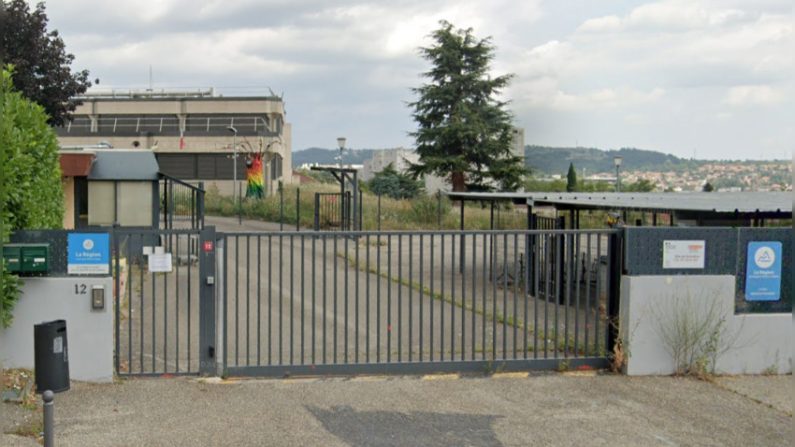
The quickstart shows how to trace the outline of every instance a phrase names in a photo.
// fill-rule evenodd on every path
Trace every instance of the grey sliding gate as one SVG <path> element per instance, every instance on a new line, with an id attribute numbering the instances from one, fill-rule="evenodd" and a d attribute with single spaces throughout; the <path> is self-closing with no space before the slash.
<path id="1" fill-rule="evenodd" d="M 219 233 L 219 316 L 222 323 L 219 361 L 224 373 L 233 376 L 372 373 L 421 373 L 425 372 L 553 369 L 564 363 L 569 367 L 605 367 L 617 334 L 610 322 L 617 313 L 621 233 L 615 231 L 530 230 L 526 231 L 315 232 Z"/>

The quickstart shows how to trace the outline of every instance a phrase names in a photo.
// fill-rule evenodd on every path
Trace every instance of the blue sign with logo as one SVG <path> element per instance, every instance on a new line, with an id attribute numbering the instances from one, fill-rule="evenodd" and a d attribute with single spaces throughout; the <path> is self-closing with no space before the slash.
<path id="1" fill-rule="evenodd" d="M 749 242 L 747 250 L 745 289 L 745 301 L 780 301 L 781 289 L 782 247 L 782 243 L 777 241 L 769 242 Z"/>
<path id="2" fill-rule="evenodd" d="M 110 238 L 108 233 L 70 233 L 67 240 L 68 244 L 67 271 L 68 274 L 101 274 L 106 275 L 110 273 Z"/>

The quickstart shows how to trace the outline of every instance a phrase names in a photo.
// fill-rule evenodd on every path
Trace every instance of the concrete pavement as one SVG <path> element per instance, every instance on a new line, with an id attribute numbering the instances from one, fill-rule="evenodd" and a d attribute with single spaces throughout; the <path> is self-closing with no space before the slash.
<path id="1" fill-rule="evenodd" d="M 56 411 L 58 441 L 61 446 L 248 445 L 398 446 L 407 445 L 447 446 L 608 445 L 612 446 L 733 445 L 790 445 L 793 434 L 792 415 L 715 384 L 686 378 L 657 377 L 633 378 L 610 375 L 571 376 L 553 373 L 519 378 L 515 375 L 454 378 L 449 376 L 411 377 L 382 377 L 206 382 L 199 379 L 140 379 L 105 385 L 75 384 L 70 392 L 58 395 Z M 769 378 L 760 388 L 782 390 L 791 385 L 791 376 Z"/>

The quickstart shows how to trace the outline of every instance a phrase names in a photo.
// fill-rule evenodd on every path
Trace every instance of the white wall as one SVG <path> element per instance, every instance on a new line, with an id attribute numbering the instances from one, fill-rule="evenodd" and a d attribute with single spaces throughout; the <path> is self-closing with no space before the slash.
<path id="1" fill-rule="evenodd" d="M 774 371 L 780 374 L 790 373 L 792 369 L 793 337 L 793 325 L 792 314 L 735 314 L 735 277 L 731 275 L 681 275 L 676 276 L 623 276 L 621 286 L 620 324 L 622 341 L 629 354 L 625 372 L 629 375 L 666 375 L 675 372 L 674 360 L 661 339 L 662 326 L 670 323 L 674 307 L 689 309 L 689 315 L 696 319 L 707 312 L 711 303 L 715 304 L 718 314 L 726 319 L 724 338 L 730 349 L 718 357 L 715 372 L 725 374 L 755 374 Z"/>
<path id="2" fill-rule="evenodd" d="M 0 363 L 5 368 L 34 368 L 34 324 L 59 319 L 66 319 L 70 378 L 76 380 L 99 382 L 109 382 L 113 380 L 114 321 L 113 314 L 113 281 L 111 277 L 93 278 L 68 277 L 70 278 L 25 278 L 22 289 L 23 293 L 13 310 L 14 320 L 10 328 L 0 329 Z M 100 311 L 92 310 L 91 301 L 91 286 L 103 286 L 105 291 L 105 309 Z M 82 285 L 86 286 L 86 293 L 82 295 Z"/>

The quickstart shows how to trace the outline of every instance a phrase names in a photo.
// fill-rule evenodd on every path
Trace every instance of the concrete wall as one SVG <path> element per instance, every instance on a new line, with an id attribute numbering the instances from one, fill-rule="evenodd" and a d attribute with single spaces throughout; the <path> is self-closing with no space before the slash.
<path id="1" fill-rule="evenodd" d="M 114 323 L 113 312 L 113 282 L 111 277 L 93 278 L 26 278 L 22 289 L 23 293 L 13 311 L 14 321 L 11 327 L 0 330 L 0 363 L 5 368 L 34 368 L 34 325 L 44 321 L 63 319 L 67 321 L 67 338 L 69 353 L 70 379 L 77 380 L 99 382 L 110 382 L 113 378 Z M 91 290 L 93 286 L 102 286 L 105 290 L 105 309 L 100 311 L 91 309 Z M 80 293 L 83 289 L 82 285 L 86 285 L 85 294 Z"/>
<path id="2" fill-rule="evenodd" d="M 793 336 L 793 325 L 792 314 L 735 314 L 735 277 L 730 275 L 623 276 L 621 286 L 620 327 L 622 341 L 629 354 L 625 372 L 629 375 L 665 375 L 674 373 L 676 368 L 672 356 L 662 338 L 664 327 L 670 327 L 677 313 L 683 311 L 694 320 L 703 321 L 713 303 L 715 313 L 726 320 L 722 345 L 728 349 L 716 359 L 716 372 L 724 374 L 757 374 L 765 372 L 788 373 L 792 372 Z"/>

